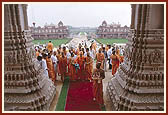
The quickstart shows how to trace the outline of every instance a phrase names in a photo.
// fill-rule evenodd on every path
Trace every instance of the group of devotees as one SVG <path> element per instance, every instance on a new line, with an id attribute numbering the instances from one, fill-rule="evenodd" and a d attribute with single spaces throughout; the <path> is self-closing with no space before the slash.
<path id="1" fill-rule="evenodd" d="M 51 79 L 56 86 L 56 81 L 59 80 L 57 76 L 61 76 L 61 81 L 64 82 L 65 76 L 69 76 L 71 82 L 78 81 L 84 81 L 93 82 L 93 100 L 98 102 L 99 106 L 104 106 L 103 97 L 103 86 L 102 81 L 105 77 L 105 73 L 107 70 L 107 65 L 109 65 L 108 69 L 113 71 L 112 72 L 112 76 L 114 75 L 119 67 L 119 65 L 123 62 L 124 58 L 123 53 L 124 52 L 123 47 L 113 46 L 107 44 L 105 45 L 102 44 L 99 48 L 96 42 L 92 42 L 90 46 L 88 46 L 85 44 L 80 43 L 77 47 L 78 48 L 71 47 L 61 46 L 61 44 L 58 48 L 54 48 L 53 44 L 50 40 L 45 48 L 37 47 L 35 48 L 36 52 L 36 57 L 39 64 L 45 75 Z M 93 66 L 95 61 L 96 63 L 96 67 Z"/>

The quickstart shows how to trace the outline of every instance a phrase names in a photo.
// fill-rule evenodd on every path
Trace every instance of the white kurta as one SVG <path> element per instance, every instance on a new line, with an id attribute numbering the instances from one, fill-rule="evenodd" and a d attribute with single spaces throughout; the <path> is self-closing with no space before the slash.
<path id="1" fill-rule="evenodd" d="M 57 57 L 53 55 L 51 55 L 51 59 L 54 64 L 53 63 L 54 67 L 54 69 L 56 73 L 57 65 Z"/>
<path id="2" fill-rule="evenodd" d="M 112 59 L 111 61 L 110 57 L 112 54 L 112 48 L 110 48 L 107 52 L 107 56 L 109 60 L 110 58 L 110 64 L 112 64 Z"/>
<path id="3" fill-rule="evenodd" d="M 92 59 L 95 59 L 95 51 L 93 50 L 88 51 L 90 52 L 90 57 L 91 55 Z"/>
<path id="4" fill-rule="evenodd" d="M 77 57 L 77 55 L 73 55 L 75 56 L 72 58 L 76 59 Z"/>
<path id="5" fill-rule="evenodd" d="M 44 74 L 48 77 L 50 77 L 48 75 L 47 64 L 45 59 L 42 59 L 42 69 L 44 70 Z"/>
<path id="6" fill-rule="evenodd" d="M 87 52 L 85 52 L 84 54 L 85 58 L 87 56 Z"/>

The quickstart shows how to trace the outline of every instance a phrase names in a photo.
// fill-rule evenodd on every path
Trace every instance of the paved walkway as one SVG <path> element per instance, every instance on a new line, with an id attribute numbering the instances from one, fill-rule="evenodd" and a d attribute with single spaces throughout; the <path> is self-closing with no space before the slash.
<path id="1" fill-rule="evenodd" d="M 111 111 L 112 109 L 111 110 L 111 105 L 110 100 L 106 93 L 106 88 L 109 80 L 110 81 L 112 77 L 111 71 L 107 70 L 107 72 L 105 72 L 105 76 L 106 76 L 104 80 L 103 81 L 103 96 L 105 105 L 106 111 Z M 52 103 L 50 107 L 50 111 L 55 111 L 55 110 L 58 100 L 61 90 L 63 84 L 62 84 L 60 76 L 57 76 L 58 81 L 56 83 L 56 94 Z M 81 42 L 88 39 L 86 37 L 86 36 L 83 35 L 78 38 L 74 38 L 66 45 L 76 47 L 80 44 L 78 43 L 83 43 Z M 90 44 L 88 41 L 87 42 L 87 44 Z M 94 69 L 95 67 L 95 62 L 94 64 Z"/>
<path id="2" fill-rule="evenodd" d="M 78 47 L 79 43 L 82 43 L 82 41 L 87 41 L 87 37 L 83 35 L 81 36 L 77 37 L 79 38 L 76 37 L 71 40 L 67 45 L 69 46 Z"/>

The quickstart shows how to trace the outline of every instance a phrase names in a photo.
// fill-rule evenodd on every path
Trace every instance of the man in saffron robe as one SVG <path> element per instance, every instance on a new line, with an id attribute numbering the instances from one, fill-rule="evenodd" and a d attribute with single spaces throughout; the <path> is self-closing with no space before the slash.
<path id="1" fill-rule="evenodd" d="M 64 45 L 63 50 L 64 56 L 68 55 L 67 54 L 66 47 Z"/>
<path id="2" fill-rule="evenodd" d="M 85 57 L 85 70 L 87 78 L 87 79 L 91 81 L 92 79 L 92 74 L 93 70 L 92 72 L 93 68 L 93 61 L 92 57 L 91 57 L 89 52 L 87 52 L 87 57 Z"/>
<path id="3" fill-rule="evenodd" d="M 80 51 L 82 51 L 82 47 L 80 43 L 76 51 L 76 55 L 79 56 L 80 55 Z"/>
<path id="4" fill-rule="evenodd" d="M 58 52 L 62 52 L 62 48 L 60 44 L 57 50 L 57 52 L 60 51 Z"/>
<path id="5" fill-rule="evenodd" d="M 36 59 L 40 54 L 40 49 L 39 49 L 37 50 L 36 51 Z"/>
<path id="6" fill-rule="evenodd" d="M 67 59 L 63 52 L 62 53 L 62 54 L 59 61 L 59 67 L 61 75 L 61 79 L 64 83 L 64 79 L 66 75 L 67 71 Z"/>
<path id="7" fill-rule="evenodd" d="M 83 76 L 84 72 L 84 64 L 85 58 L 84 60 L 83 52 L 81 51 L 79 56 L 77 57 L 76 61 L 79 65 L 80 68 L 77 73 L 78 79 L 80 79 L 84 80 L 84 74 Z"/>
<path id="8" fill-rule="evenodd" d="M 103 95 L 103 86 L 102 79 L 106 78 L 105 77 L 105 73 L 103 69 L 101 69 L 101 63 L 97 63 L 96 65 L 96 69 L 94 69 L 92 78 L 93 80 L 93 98 L 94 96 L 93 100 L 97 102 L 101 107 L 104 106 Z"/>
<path id="9" fill-rule="evenodd" d="M 51 42 L 50 40 L 47 46 L 48 53 L 49 52 L 53 50 L 53 48 L 54 48 L 52 43 Z"/>
<path id="10" fill-rule="evenodd" d="M 83 56 L 85 53 L 85 49 L 86 48 L 82 47 Z"/>
<path id="11" fill-rule="evenodd" d="M 103 70 L 104 66 L 104 63 L 105 57 L 103 53 L 102 54 L 102 49 L 100 48 L 98 53 L 96 55 L 96 61 L 97 59 L 96 64 L 99 63 L 101 63 L 101 67 Z"/>
<path id="12" fill-rule="evenodd" d="M 54 83 L 56 79 L 54 68 L 54 67 L 51 57 L 50 53 L 49 53 L 46 59 L 47 65 L 49 76 L 52 80 Z"/>
<path id="13" fill-rule="evenodd" d="M 107 44 L 105 48 L 106 53 L 107 52 L 109 48 L 108 43 Z"/>
<path id="14" fill-rule="evenodd" d="M 119 58 L 120 59 L 120 51 L 118 47 L 116 47 L 116 54 Z M 119 68 L 120 60 L 117 62 L 117 65 Z"/>
<path id="15" fill-rule="evenodd" d="M 111 56 L 110 57 L 112 60 L 112 74 L 113 76 L 116 72 L 118 68 L 119 57 L 115 54 L 115 51 L 113 51 Z"/>
<path id="16" fill-rule="evenodd" d="M 76 53 L 74 48 L 72 46 L 69 51 L 71 53 L 75 54 Z"/>
<path id="17" fill-rule="evenodd" d="M 102 53 L 103 53 L 105 58 L 104 63 L 104 69 L 106 72 L 106 67 L 107 59 L 108 55 L 107 57 L 107 50 L 106 52 L 105 47 L 103 47 L 103 49 Z"/>
<path id="18" fill-rule="evenodd" d="M 123 55 L 124 51 L 123 53 L 123 47 L 120 46 L 120 62 L 121 64 L 124 60 L 124 53 Z"/>
<path id="19" fill-rule="evenodd" d="M 70 80 L 76 80 L 76 74 L 75 63 L 76 63 L 75 60 L 74 55 L 75 54 L 71 53 L 71 56 L 69 60 L 70 72 Z"/>

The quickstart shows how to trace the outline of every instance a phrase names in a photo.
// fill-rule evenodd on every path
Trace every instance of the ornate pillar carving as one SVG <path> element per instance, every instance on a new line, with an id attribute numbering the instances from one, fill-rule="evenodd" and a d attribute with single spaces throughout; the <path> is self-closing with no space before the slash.
<path id="1" fill-rule="evenodd" d="M 43 71 L 37 63 L 35 59 L 34 49 L 32 41 L 32 38 L 29 33 L 27 19 L 27 5 L 21 4 L 5 4 L 4 7 L 4 62 L 4 107 L 5 111 L 30 111 L 45 110 L 49 110 L 50 105 L 53 98 L 55 94 L 55 87 L 53 83 L 50 79 L 43 75 Z"/>
<path id="2" fill-rule="evenodd" d="M 132 22 L 130 32 L 130 36 L 127 43 L 124 55 L 124 62 L 120 66 L 117 72 L 113 78 L 109 82 L 107 87 L 107 91 L 114 106 L 112 110 L 123 111 L 146 111 L 153 110 L 155 111 L 164 109 L 164 30 L 163 26 L 164 12 L 164 6 L 159 4 L 142 4 L 140 5 L 132 5 L 132 14 L 133 16 L 135 11 L 135 16 L 136 17 L 132 16 Z M 157 19 L 153 18 L 158 15 Z"/>

